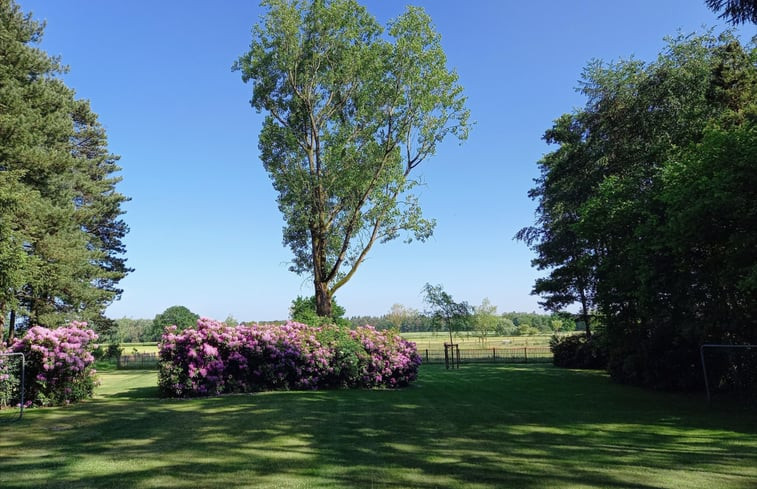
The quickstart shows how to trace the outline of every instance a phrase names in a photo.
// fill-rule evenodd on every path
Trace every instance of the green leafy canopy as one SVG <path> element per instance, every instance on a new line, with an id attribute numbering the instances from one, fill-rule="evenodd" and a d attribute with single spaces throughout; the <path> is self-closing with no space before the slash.
<path id="1" fill-rule="evenodd" d="M 323 302 L 351 278 L 375 242 L 386 242 L 406 233 L 408 239 L 426 240 L 433 232 L 435 221 L 424 218 L 414 188 L 421 182 L 410 174 L 420 163 L 435 153 L 440 142 L 450 135 L 463 141 L 467 136 L 469 115 L 456 72 L 446 69 L 446 57 L 428 16 L 421 8 L 409 7 L 404 14 L 389 23 L 388 36 L 364 7 L 352 0 L 267 0 L 262 3 L 268 10 L 254 30 L 250 50 L 233 65 L 252 86 L 252 107 L 267 114 L 259 138 L 260 157 L 278 193 L 278 204 L 286 223 L 282 240 L 293 250 L 292 272 L 314 276 L 319 314 L 328 316 Z"/>

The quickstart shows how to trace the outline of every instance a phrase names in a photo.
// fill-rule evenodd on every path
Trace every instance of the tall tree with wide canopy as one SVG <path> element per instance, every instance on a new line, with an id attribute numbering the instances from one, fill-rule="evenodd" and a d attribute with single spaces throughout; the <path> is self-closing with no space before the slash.
<path id="1" fill-rule="evenodd" d="M 393 240 L 401 234 L 423 241 L 432 234 L 435 222 L 424 218 L 414 188 L 421 182 L 411 174 L 423 161 L 435 153 L 440 142 L 450 135 L 463 140 L 468 136 L 468 112 L 456 72 L 446 69 L 446 57 L 428 16 L 421 8 L 410 7 L 389 25 L 387 36 L 366 9 L 353 0 L 266 0 L 261 4 L 268 9 L 254 30 L 250 50 L 233 65 L 253 87 L 251 104 L 257 111 L 268 113 L 258 140 L 262 161 L 278 193 L 278 204 L 286 223 L 282 239 L 295 255 L 290 269 L 299 274 L 312 274 L 318 315 L 331 316 L 331 296 L 351 279 L 375 243 Z"/>
<path id="2" fill-rule="evenodd" d="M 120 218 L 125 197 L 116 191 L 117 157 L 108 153 L 105 133 L 86 101 L 76 99 L 75 92 L 64 84 L 59 76 L 66 71 L 57 58 L 51 57 L 36 47 L 43 33 L 43 26 L 21 11 L 14 1 L 0 0 L 0 172 L 0 263 L 0 332 L 4 331 L 7 317 L 9 334 L 13 335 L 15 316 L 23 316 L 31 323 L 53 326 L 75 319 L 88 320 L 101 330 L 113 324 L 103 314 L 105 307 L 121 294 L 116 283 L 130 271 L 125 265 L 123 239 L 128 229 Z"/>
<path id="3" fill-rule="evenodd" d="M 614 379 L 658 387 L 690 388 L 701 384 L 698 370 L 690 367 L 698 362 L 698 347 L 703 343 L 752 343 L 757 340 L 757 324 L 753 315 L 757 229 L 754 208 L 754 132 L 757 110 L 757 50 L 754 45 L 745 47 L 729 32 L 716 36 L 712 34 L 673 37 L 655 61 L 622 60 L 615 63 L 592 62 L 586 69 L 581 89 L 588 99 L 583 110 L 562 116 L 547 133 L 547 140 L 560 146 L 540 161 L 542 173 L 530 195 L 539 201 L 536 224 L 518 234 L 538 253 L 534 263 L 549 274 L 536 282 L 535 291 L 545 294 L 545 302 L 558 308 L 578 300 L 583 289 L 604 321 L 610 353 L 609 367 Z"/>

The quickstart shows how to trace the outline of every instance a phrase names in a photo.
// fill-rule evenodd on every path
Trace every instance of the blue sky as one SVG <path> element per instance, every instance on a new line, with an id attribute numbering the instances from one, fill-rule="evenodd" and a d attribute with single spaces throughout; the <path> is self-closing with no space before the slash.
<path id="1" fill-rule="evenodd" d="M 126 240 L 129 264 L 136 270 L 122 282 L 124 296 L 107 310 L 111 317 L 151 318 L 171 305 L 181 304 L 204 316 L 223 319 L 230 314 L 240 320 L 284 319 L 295 295 L 313 295 L 311 280 L 288 272 L 289 250 L 282 245 L 282 220 L 275 201 L 276 196 L 258 158 L 257 139 L 262 119 L 249 105 L 251 90 L 230 67 L 251 43 L 251 28 L 261 13 L 256 1 L 161 1 L 18 0 L 23 10 L 48 23 L 41 47 L 71 67 L 65 82 L 91 103 L 108 133 L 110 151 L 120 155 L 123 181 L 118 189 L 133 199 L 124 208 L 131 231 Z M 723 29 L 726 25 L 699 0 L 643 0 L 631 2 L 596 0 L 514 2 L 501 0 L 416 0 L 429 13 L 442 37 L 449 65 L 458 71 L 476 126 L 463 146 L 451 141 L 419 168 L 427 185 L 422 190 L 421 203 L 426 216 L 438 219 L 434 237 L 425 243 L 377 245 L 353 279 L 336 294 L 347 315 L 384 315 L 394 302 L 423 310 L 421 288 L 425 283 L 442 284 L 456 299 L 478 304 L 487 296 L 501 311 L 538 311 L 537 298 L 529 294 L 538 272 L 530 267 L 531 251 L 511 238 L 520 228 L 533 222 L 535 205 L 526 194 L 538 172 L 535 164 L 549 148 L 540 138 L 556 117 L 585 103 L 574 87 L 589 59 L 654 58 L 663 46 L 664 36 L 703 30 L 703 25 Z M 362 2 L 382 24 L 404 11 L 406 1 L 366 0 Z M 753 26 L 740 29 L 745 39 L 754 34 Z"/>

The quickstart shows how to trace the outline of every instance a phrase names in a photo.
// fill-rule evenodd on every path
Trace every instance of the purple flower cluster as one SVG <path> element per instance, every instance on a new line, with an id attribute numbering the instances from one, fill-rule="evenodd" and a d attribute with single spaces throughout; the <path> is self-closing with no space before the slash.
<path id="1" fill-rule="evenodd" d="M 28 403 L 38 405 L 62 405 L 91 397 L 96 383 L 93 350 L 97 347 L 94 342 L 97 338 L 96 332 L 87 328 L 87 323 L 74 321 L 65 327 L 53 329 L 37 326 L 30 328 L 22 338 L 16 339 L 10 347 L 10 351 L 24 353 L 26 359 L 25 390 L 25 397 Z"/>
<path id="2" fill-rule="evenodd" d="M 18 365 L 19 361 L 14 358 L 1 355 L 1 354 L 12 353 L 0 341 L 0 410 L 10 406 L 14 406 L 19 402 L 18 395 L 19 372 Z"/>
<path id="3" fill-rule="evenodd" d="M 313 327 L 293 322 L 282 325 L 247 325 L 229 326 L 203 317 L 194 329 L 188 329 L 177 334 L 175 326 L 167 328 L 160 342 L 159 387 L 162 394 L 171 397 L 184 397 L 214 395 L 226 393 L 282 389 L 315 389 L 345 387 L 402 387 L 415 380 L 421 360 L 413 344 L 390 332 L 380 332 L 371 327 L 365 327 L 352 331 L 335 326 Z"/>
<path id="4" fill-rule="evenodd" d="M 368 387 L 395 387 L 402 386 L 416 379 L 418 368 L 421 363 L 421 356 L 417 353 L 416 343 L 407 341 L 400 336 L 389 331 L 379 331 L 367 325 L 350 332 L 351 336 L 361 343 L 367 354 L 366 363 L 362 374 L 361 385 Z"/>

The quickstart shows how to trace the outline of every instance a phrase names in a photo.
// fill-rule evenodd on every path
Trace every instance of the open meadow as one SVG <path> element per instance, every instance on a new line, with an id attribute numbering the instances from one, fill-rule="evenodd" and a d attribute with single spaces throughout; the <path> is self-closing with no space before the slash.
<path id="1" fill-rule="evenodd" d="M 500 348 L 515 347 L 548 347 L 551 335 L 517 336 L 487 336 L 483 342 L 478 337 L 465 333 L 453 336 L 453 340 L 462 349 Z M 417 332 L 415 333 L 402 333 L 401 336 L 407 340 L 415 342 L 419 351 L 426 349 L 435 350 L 443 350 L 445 342 L 449 342 L 449 334 L 442 332 Z M 158 353 L 157 343 L 147 343 L 122 343 L 123 354 L 142 353 Z"/>
<path id="2" fill-rule="evenodd" d="M 102 384 L 93 400 L 66 407 L 27 410 L 22 421 L 0 424 L 0 488 L 194 488 L 198 487 L 315 488 L 566 488 L 754 488 L 757 480 L 757 413 L 732 405 L 707 405 L 703 398 L 653 392 L 612 384 L 603 372 L 563 370 L 544 365 L 473 365 L 449 372 L 439 365 L 422 366 L 419 380 L 407 389 L 276 392 L 183 400 L 158 399 L 155 371 L 111 371 L 101 373 Z"/>

